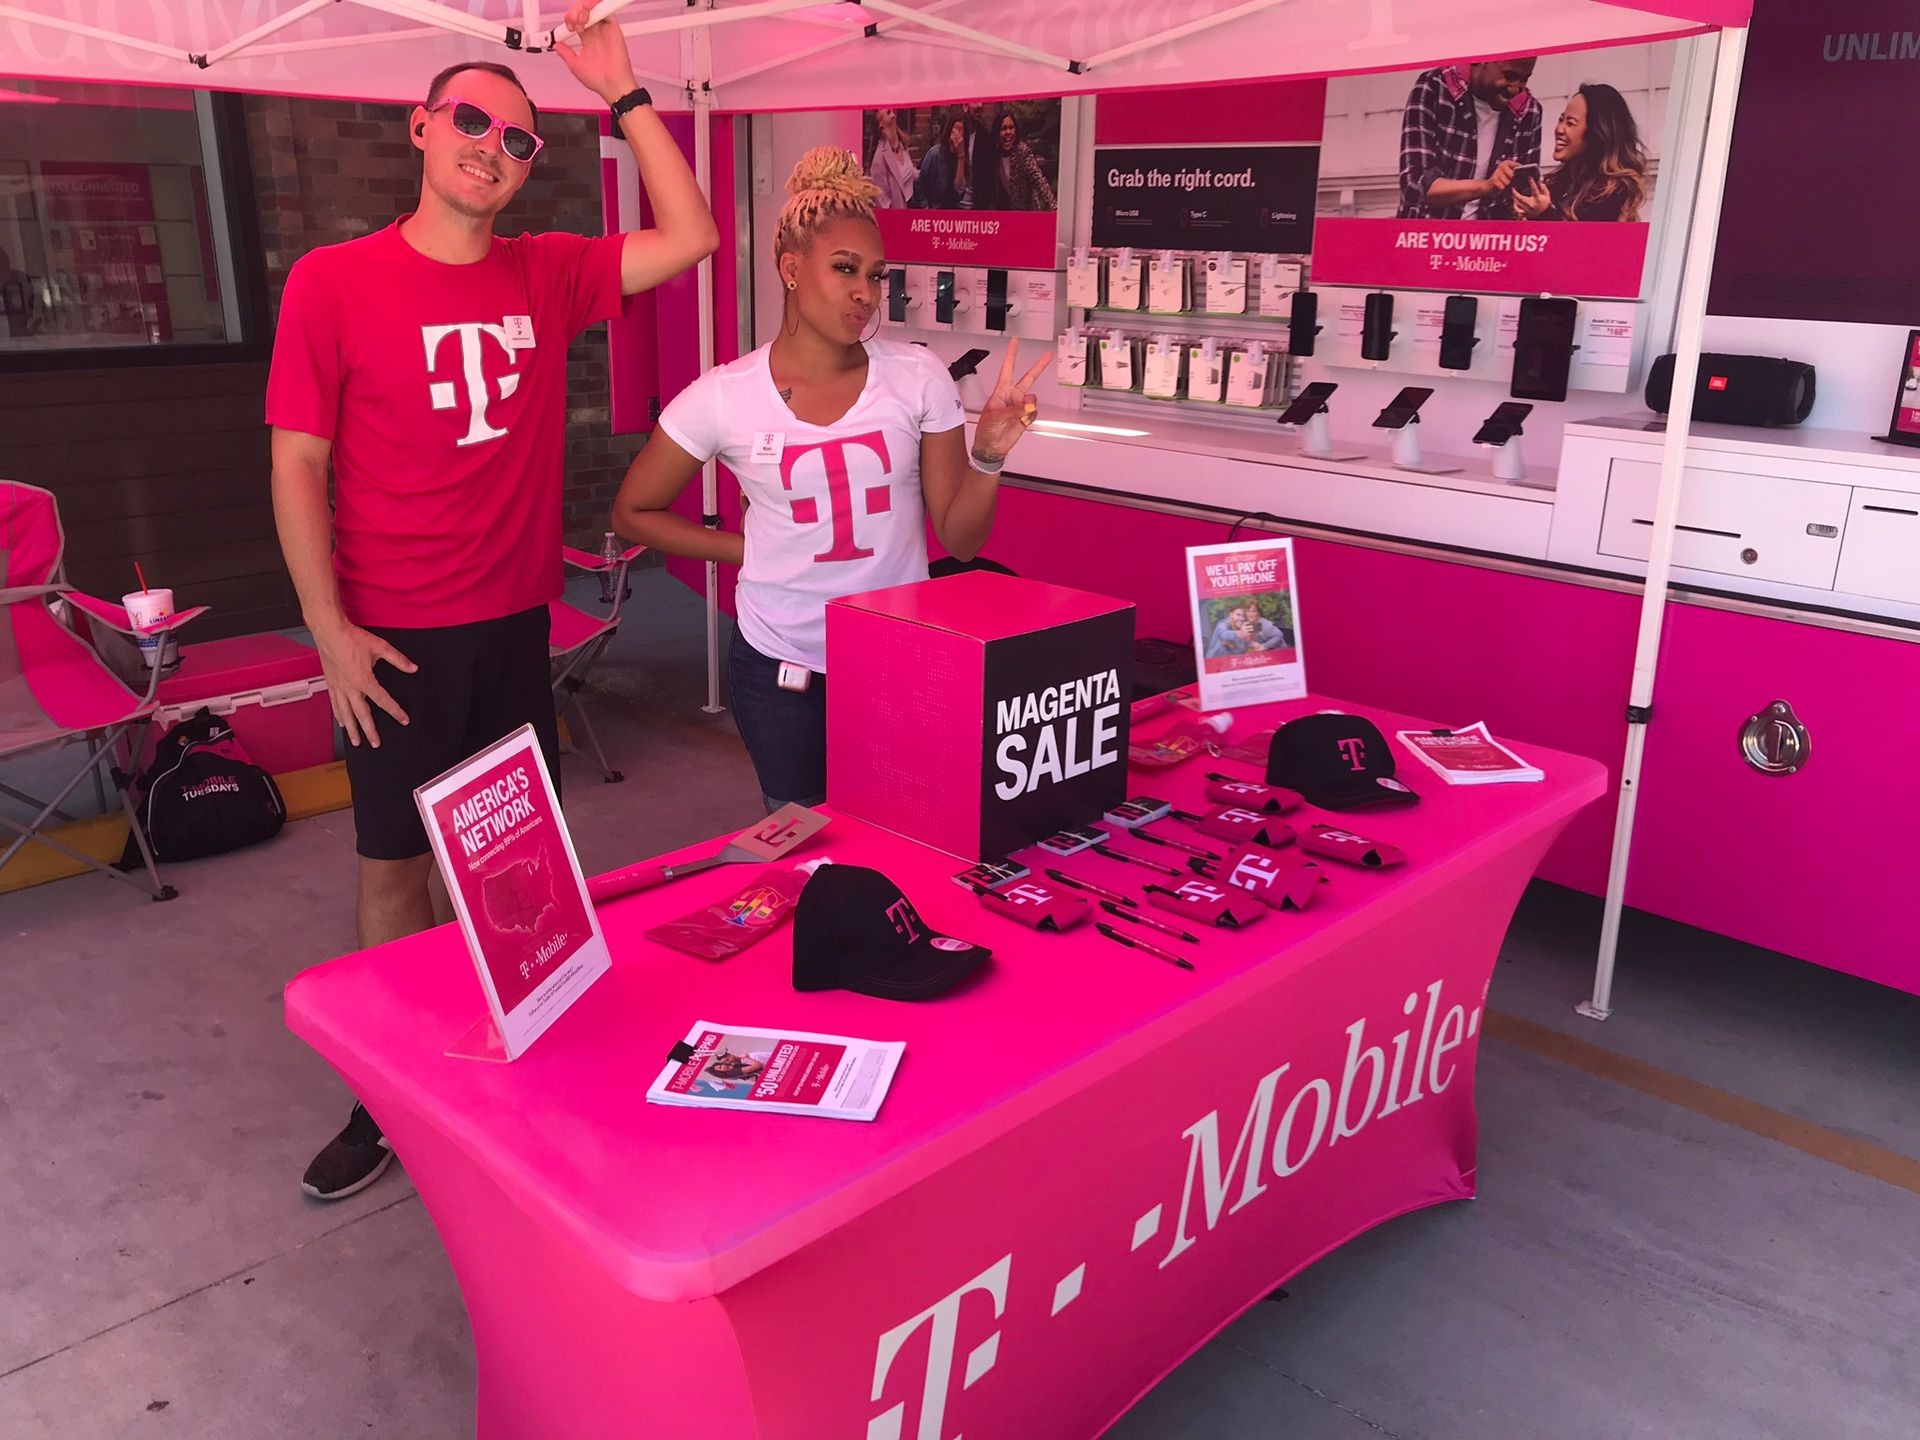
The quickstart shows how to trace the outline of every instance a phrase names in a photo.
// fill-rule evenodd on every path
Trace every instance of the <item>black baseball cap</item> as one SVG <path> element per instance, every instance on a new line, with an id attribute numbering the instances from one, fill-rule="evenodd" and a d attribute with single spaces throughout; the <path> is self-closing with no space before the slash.
<path id="1" fill-rule="evenodd" d="M 990 949 L 932 931 L 897 885 L 879 871 L 855 865 L 829 864 L 817 868 L 803 889 L 795 911 L 793 943 L 793 985 L 799 991 L 843 989 L 887 999 L 916 1000 L 936 998 L 962 981 L 990 957 Z"/>
<path id="2" fill-rule="evenodd" d="M 1339 811 L 1414 804 L 1420 797 L 1395 776 L 1395 761 L 1386 737 L 1369 719 L 1337 712 L 1304 716 L 1278 728 L 1270 744 L 1266 782 L 1298 790 L 1313 806 Z"/>

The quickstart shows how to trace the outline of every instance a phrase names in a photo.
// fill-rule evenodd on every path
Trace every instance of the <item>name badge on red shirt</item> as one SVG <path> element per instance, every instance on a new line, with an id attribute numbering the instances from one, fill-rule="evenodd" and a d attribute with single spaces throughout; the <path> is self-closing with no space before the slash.
<path id="1" fill-rule="evenodd" d="M 503 320 L 507 347 L 513 350 L 530 349 L 535 348 L 536 342 L 531 317 L 527 315 L 508 315 Z"/>

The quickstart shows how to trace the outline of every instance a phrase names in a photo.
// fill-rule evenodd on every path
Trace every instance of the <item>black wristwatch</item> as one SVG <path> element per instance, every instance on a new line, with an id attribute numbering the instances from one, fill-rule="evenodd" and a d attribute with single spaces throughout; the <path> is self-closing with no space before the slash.
<path id="1" fill-rule="evenodd" d="M 652 103 L 650 93 L 643 87 L 636 87 L 612 103 L 611 108 L 612 118 L 616 129 L 624 115 L 635 108 Z"/>

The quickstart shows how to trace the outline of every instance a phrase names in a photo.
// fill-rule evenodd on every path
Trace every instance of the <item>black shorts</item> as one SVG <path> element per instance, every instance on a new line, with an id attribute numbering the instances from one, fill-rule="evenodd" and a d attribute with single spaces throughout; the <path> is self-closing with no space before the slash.
<path id="1" fill-rule="evenodd" d="M 560 782 L 556 715 L 549 678 L 547 607 L 542 606 L 497 619 L 450 627 L 420 628 L 368 627 L 418 667 L 411 675 L 379 661 L 374 674 L 410 719 L 404 726 L 374 706 L 379 744 L 347 747 L 359 855 L 372 859 L 403 860 L 426 853 L 430 848 L 412 791 L 524 724 L 533 725 L 558 788 Z"/>

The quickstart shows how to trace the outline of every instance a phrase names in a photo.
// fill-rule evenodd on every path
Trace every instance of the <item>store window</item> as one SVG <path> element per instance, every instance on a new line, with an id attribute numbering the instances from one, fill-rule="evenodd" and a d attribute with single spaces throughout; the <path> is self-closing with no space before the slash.
<path id="1" fill-rule="evenodd" d="M 236 98 L 193 91 L 0 79 L 0 354 L 0 365 L 13 370 L 51 361 L 98 363 L 132 354 L 147 361 L 189 350 L 227 352 L 252 340 L 258 311 L 251 282 L 259 241 L 249 202 L 241 215 L 234 179 L 246 173 Z"/>

